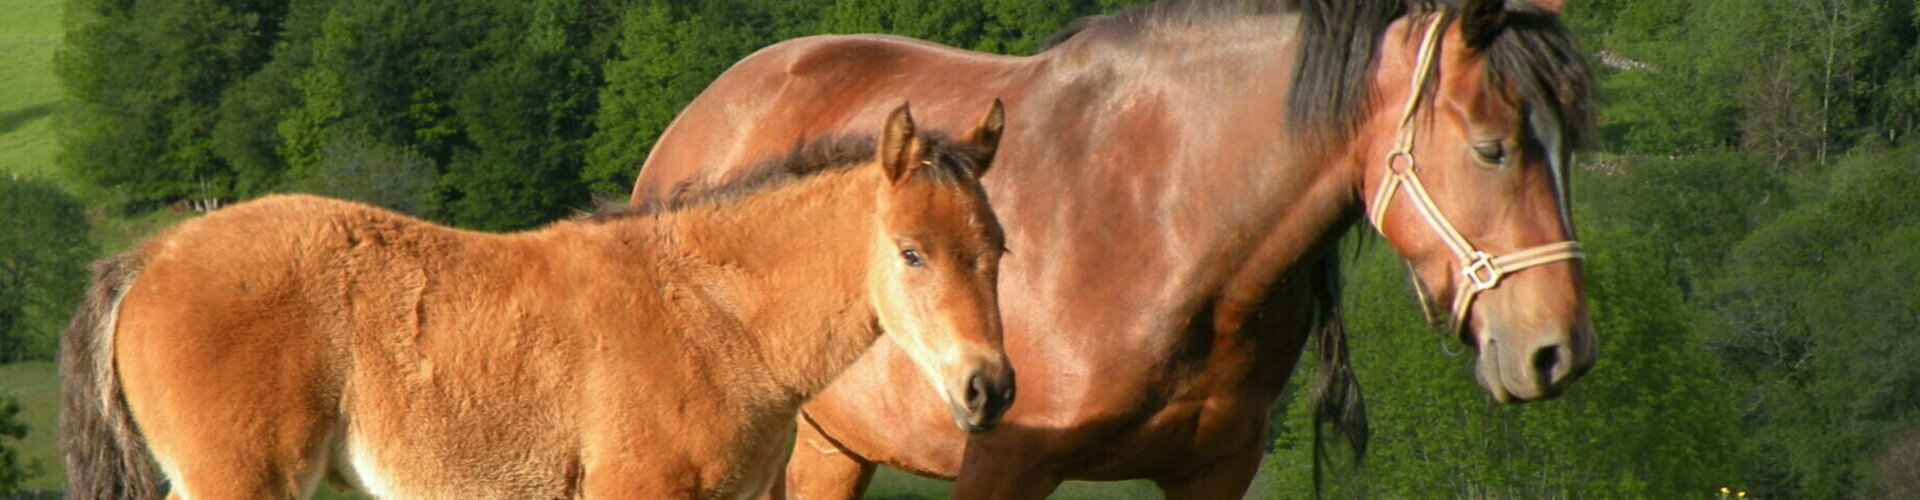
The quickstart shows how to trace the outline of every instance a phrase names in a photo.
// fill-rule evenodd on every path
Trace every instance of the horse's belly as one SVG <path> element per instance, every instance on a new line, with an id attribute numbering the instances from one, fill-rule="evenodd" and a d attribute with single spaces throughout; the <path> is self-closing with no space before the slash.
<path id="1" fill-rule="evenodd" d="M 573 496 L 573 485 L 564 463 L 530 457 L 524 451 L 502 447 L 485 454 L 446 455 L 436 443 L 407 439 L 383 440 L 349 434 L 338 446 L 331 465 L 338 483 L 379 498 L 496 498 L 505 499 L 564 498 Z M 497 436 L 466 436 L 467 441 L 490 442 Z"/>
<path id="2" fill-rule="evenodd" d="M 570 400 L 536 388 L 538 384 L 507 378 L 492 383 L 455 376 L 437 376 L 419 380 L 396 377 L 373 377 L 369 362 L 348 385 L 342 416 L 345 430 L 335 443 L 334 471 L 357 488 L 383 498 L 558 498 L 571 496 L 579 453 L 569 412 Z"/>

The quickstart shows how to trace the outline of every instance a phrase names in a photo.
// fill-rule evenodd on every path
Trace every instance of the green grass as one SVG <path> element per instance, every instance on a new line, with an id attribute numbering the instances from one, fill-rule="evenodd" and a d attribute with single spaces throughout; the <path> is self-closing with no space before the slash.
<path id="1" fill-rule="evenodd" d="M 901 500 L 912 499 L 946 499 L 951 489 L 951 482 L 914 476 L 888 467 L 880 467 L 864 498 L 872 499 Z M 1065 483 L 1048 498 L 1057 500 L 1131 500 L 1158 499 L 1163 497 L 1152 483 L 1142 480 L 1118 482 L 1094 482 L 1072 481 Z"/>
<path id="2" fill-rule="evenodd" d="M 57 369 L 54 363 L 45 361 L 33 361 L 7 364 L 0 364 L 0 392 L 18 398 L 23 408 L 20 416 L 28 428 L 27 436 L 17 444 L 24 459 L 30 463 L 38 462 L 42 474 L 27 481 L 24 486 L 29 490 L 64 490 L 64 463 L 59 452 L 56 427 L 59 396 Z"/>
<path id="3" fill-rule="evenodd" d="M 60 8 L 62 2 L 55 0 L 0 0 L 0 36 L 0 174 L 52 179 L 66 184 L 53 163 L 57 146 L 50 118 L 63 95 L 52 67 L 54 52 L 61 42 Z"/>

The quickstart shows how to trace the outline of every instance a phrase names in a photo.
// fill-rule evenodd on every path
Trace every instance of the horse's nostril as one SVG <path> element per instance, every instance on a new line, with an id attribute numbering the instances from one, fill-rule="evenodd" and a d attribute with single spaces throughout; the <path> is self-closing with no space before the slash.
<path id="1" fill-rule="evenodd" d="M 985 378 L 976 373 L 969 378 L 965 395 L 965 403 L 968 410 L 973 412 L 977 412 L 983 409 L 987 403 L 989 392 Z"/>
<path id="2" fill-rule="evenodd" d="M 1532 357 L 1532 365 L 1536 377 L 1542 382 L 1549 384 L 1558 383 L 1565 370 L 1560 366 L 1562 361 L 1561 350 L 1558 346 L 1547 346 L 1537 350 Z"/>

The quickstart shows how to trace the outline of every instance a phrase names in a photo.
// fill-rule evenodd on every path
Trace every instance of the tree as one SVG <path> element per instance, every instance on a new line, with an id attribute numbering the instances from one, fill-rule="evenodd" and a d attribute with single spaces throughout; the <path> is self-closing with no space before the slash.
<path id="1" fill-rule="evenodd" d="M 1920 422 L 1920 347 L 1911 342 L 1910 326 L 1920 319 L 1920 287 L 1907 278 L 1920 270 L 1920 197 L 1920 143 L 1896 149 L 1852 154 L 1838 162 L 1822 183 L 1830 194 L 1805 200 L 1739 242 L 1729 257 L 1726 268 L 1703 295 L 1708 344 L 1734 379 L 1755 446 L 1777 460 L 1762 462 L 1753 491 L 1772 496 L 1840 497 L 1873 491 L 1870 462 L 1891 436 Z"/>
<path id="2" fill-rule="evenodd" d="M 463 131 L 467 146 L 457 149 L 436 189 L 437 214 L 445 221 L 467 227 L 496 230 L 523 229 L 553 220 L 588 205 L 587 193 L 578 176 L 583 163 L 582 143 L 588 134 L 588 117 L 593 109 L 596 75 L 580 57 L 570 33 L 580 18 L 580 6 L 576 0 L 543 0 L 536 2 L 522 32 L 490 35 L 490 46 L 481 49 L 501 55 L 473 73 L 454 95 L 452 125 Z"/>
<path id="3" fill-rule="evenodd" d="M 69 97 L 63 132 L 66 145 L 59 160 L 75 177 L 98 185 L 122 188 L 137 203 L 158 203 L 188 197 L 211 198 L 229 196 L 234 174 L 215 154 L 209 134 L 217 120 L 219 100 L 227 88 L 264 63 L 286 3 L 273 1 L 221 0 L 159 1 L 67 0 L 67 43 L 55 60 Z"/>
<path id="4" fill-rule="evenodd" d="M 17 400 L 10 395 L 0 394 L 0 495 L 13 495 L 22 493 L 21 486 L 24 481 L 38 475 L 40 471 L 39 464 L 23 459 L 16 448 L 17 441 L 25 437 L 29 428 L 18 420 L 22 409 Z M 16 443 L 7 443 L 9 439 Z"/>
<path id="5" fill-rule="evenodd" d="M 599 113 L 593 118 L 597 131 L 587 142 L 587 164 L 582 176 L 594 193 L 612 197 L 624 197 L 658 136 L 685 105 L 734 61 L 763 44 L 758 39 L 714 23 L 699 14 L 680 9 L 663 0 L 647 0 L 634 5 L 624 18 L 618 58 L 605 64 L 606 84 L 600 91 Z"/>
<path id="6" fill-rule="evenodd" d="M 410 149 L 383 144 L 364 136 L 348 136 L 323 148 L 320 163 L 299 187 L 314 194 L 354 200 L 417 216 L 424 214 L 430 189 L 436 177 L 430 161 Z"/>
<path id="7" fill-rule="evenodd" d="M 96 252 L 88 236 L 90 228 L 79 201 L 47 182 L 27 179 L 0 179 L 0 213 L 12 214 L 0 219 L 0 363 L 32 359 L 52 359 L 58 333 L 78 301 L 87 277 L 85 264 Z"/>
<path id="8" fill-rule="evenodd" d="M 1608 242 L 1591 248 L 1587 266 L 1589 304 L 1603 354 L 1599 365 L 1567 394 L 1551 402 L 1520 406 L 1495 406 L 1472 381 L 1470 357 L 1447 357 L 1434 353 L 1446 337 L 1427 335 L 1416 306 L 1407 298 L 1403 268 L 1384 244 L 1362 253 L 1355 266 L 1345 314 L 1353 328 L 1353 362 L 1367 386 L 1374 439 L 1363 467 L 1336 468 L 1328 487 L 1333 497 L 1494 497 L 1539 498 L 1577 495 L 1610 498 L 1683 497 L 1735 482 L 1748 459 L 1738 443 L 1739 415 L 1690 325 L 1684 299 L 1677 286 L 1655 271 L 1657 243 L 1613 225 L 1593 224 L 1584 231 L 1591 240 Z M 1278 434 L 1273 465 L 1278 489 L 1288 496 L 1311 495 L 1311 439 L 1290 426 Z M 1294 404 L 1291 419 L 1304 422 L 1307 405 Z"/>

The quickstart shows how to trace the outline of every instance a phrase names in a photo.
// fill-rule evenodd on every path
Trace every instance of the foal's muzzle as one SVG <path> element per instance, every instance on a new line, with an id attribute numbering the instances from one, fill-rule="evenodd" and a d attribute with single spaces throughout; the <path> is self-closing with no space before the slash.
<path id="1" fill-rule="evenodd" d="M 1015 398 L 1015 377 L 1009 364 L 1002 362 L 976 370 L 965 379 L 951 405 L 957 425 L 964 430 L 975 433 L 989 431 L 996 426 Z"/>

